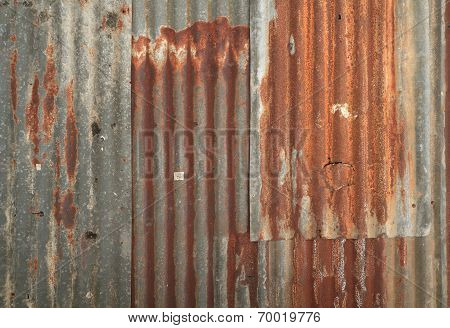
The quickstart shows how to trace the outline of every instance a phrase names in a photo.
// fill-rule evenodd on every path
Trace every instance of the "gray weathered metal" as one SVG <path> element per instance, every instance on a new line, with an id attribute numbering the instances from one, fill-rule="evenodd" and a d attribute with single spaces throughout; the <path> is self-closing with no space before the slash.
<path id="1" fill-rule="evenodd" d="M 130 306 L 131 209 L 130 86 L 131 14 L 130 1 L 104 1 L 12 1 L 0 4 L 0 151 L 1 168 L 0 173 L 0 306 L 30 307 L 115 306 Z"/>

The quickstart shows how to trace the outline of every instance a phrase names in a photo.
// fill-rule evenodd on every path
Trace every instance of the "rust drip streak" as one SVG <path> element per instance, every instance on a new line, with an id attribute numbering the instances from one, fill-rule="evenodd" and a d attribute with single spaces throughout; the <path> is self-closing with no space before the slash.
<path id="1" fill-rule="evenodd" d="M 166 206 L 165 210 L 166 226 L 166 247 L 167 251 L 166 264 L 166 283 L 168 284 L 165 303 L 166 307 L 176 307 L 175 287 L 176 283 L 175 270 L 175 247 L 174 243 L 175 227 L 175 211 L 174 186 L 172 177 L 174 170 L 174 157 L 175 151 L 174 142 L 174 121 L 175 113 L 173 96 L 174 86 L 173 76 L 174 70 L 171 56 L 167 52 L 167 58 L 163 72 L 163 83 L 164 113 L 162 125 L 164 130 L 163 150 L 165 159 L 164 176 L 166 180 Z M 161 30 L 161 34 L 165 35 L 169 44 L 173 44 L 175 40 L 173 30 L 165 28 Z"/>
<path id="2" fill-rule="evenodd" d="M 243 50 L 248 51 L 249 35 L 248 27 L 241 26 L 231 27 L 226 18 L 219 18 L 212 22 L 196 22 L 184 30 L 177 32 L 167 27 L 162 27 L 158 39 L 151 41 L 142 37 L 133 42 L 133 94 L 133 117 L 139 117 L 139 112 L 145 116 L 141 123 L 134 120 L 135 128 L 134 137 L 141 138 L 141 130 L 153 131 L 157 128 L 154 122 L 149 126 L 151 112 L 155 111 L 152 98 L 155 93 L 162 94 L 164 115 L 160 126 L 164 133 L 163 152 L 165 166 L 163 170 L 167 206 L 164 214 L 167 218 L 165 235 L 167 289 L 164 304 L 173 305 L 180 299 L 175 293 L 175 264 L 174 260 L 176 243 L 174 237 L 176 229 L 174 217 L 173 178 L 175 146 L 173 141 L 175 108 L 174 95 L 174 78 L 180 73 L 185 82 L 182 91 L 184 99 L 183 116 L 183 127 L 187 129 L 189 137 L 184 138 L 185 158 L 187 163 L 184 169 L 187 180 L 185 184 L 187 198 L 186 211 L 186 249 L 182 251 L 186 258 L 187 267 L 184 278 L 186 280 L 185 295 L 181 297 L 190 306 L 196 305 L 198 289 L 194 264 L 194 228 L 197 217 L 204 217 L 206 222 L 205 240 L 207 245 L 205 262 L 212 263 L 215 245 L 216 212 L 215 203 L 219 190 L 215 188 L 216 141 L 211 132 L 215 130 L 216 86 L 222 76 L 226 84 L 227 128 L 235 129 L 236 78 L 239 67 L 238 56 Z M 239 269 L 251 271 L 250 264 L 238 262 L 234 259 L 240 251 L 250 252 L 249 247 L 239 244 L 236 229 L 236 200 L 231 199 L 227 217 L 230 243 L 228 249 L 231 260 L 227 271 L 229 291 L 228 296 L 228 304 L 234 304 L 234 293 Z M 198 160 L 204 165 L 201 172 L 194 172 L 194 141 L 190 135 L 195 128 L 202 128 L 201 132 L 206 132 L 203 149 L 206 160 Z M 214 306 L 215 296 L 214 266 L 208 265 L 206 269 L 206 306 Z M 237 169 L 234 157 L 230 148 L 226 155 L 227 165 L 225 174 L 230 180 L 226 182 L 233 196 Z M 147 237 L 153 248 L 148 255 L 150 245 L 146 250 L 147 258 L 153 255 L 156 247 L 154 237 Z M 253 276 L 249 287 L 254 298 L 252 304 L 256 304 L 256 287 Z M 149 193 L 154 193 L 152 183 L 147 183 L 143 186 L 146 199 Z M 196 189 L 203 199 L 196 214 L 195 199 Z M 148 76 L 162 80 L 162 90 L 154 90 L 154 84 L 161 81 L 149 80 Z M 150 100 L 151 105 L 141 106 L 138 98 L 143 96 Z M 197 100 L 193 93 L 196 89 L 200 90 L 201 106 L 196 106 Z M 149 287 L 156 282 L 153 274 L 147 278 Z M 147 61 L 152 71 L 144 72 L 143 61 Z M 234 141 L 232 135 L 227 137 L 227 145 L 233 146 Z M 201 182 L 196 186 L 195 174 L 202 174 Z M 166 52 L 164 58 L 157 56 L 162 51 Z M 137 43 L 147 42 L 147 49 Z M 200 119 L 201 125 L 196 123 Z"/>
<path id="3" fill-rule="evenodd" d="M 15 124 L 19 123 L 18 122 L 17 113 L 17 84 L 16 75 L 17 57 L 18 53 L 16 48 L 11 54 L 10 61 L 10 85 L 11 99 L 11 103 L 12 117 Z"/>
<path id="4" fill-rule="evenodd" d="M 32 160 L 32 164 L 35 165 L 40 162 L 37 158 L 39 151 L 39 145 L 40 141 L 39 136 L 39 118 L 38 114 L 39 106 L 39 80 L 37 74 L 34 76 L 34 80 L 32 88 L 32 94 L 30 102 L 27 106 L 25 114 L 26 118 L 26 126 L 28 133 L 28 138 L 33 144 L 33 151 L 34 155 Z"/>
<path id="5" fill-rule="evenodd" d="M 276 1 L 277 17 L 269 23 L 268 55 L 269 62 L 267 75 L 262 79 L 260 87 L 263 112 L 260 118 L 261 193 L 260 197 L 262 228 L 259 238 L 267 240 L 291 238 L 295 230 L 304 227 L 302 232 L 307 239 L 315 236 L 357 238 L 368 236 L 367 220 L 376 220 L 378 225 L 384 225 L 392 210 L 397 182 L 404 177 L 405 169 L 404 129 L 396 108 L 394 45 L 394 4 L 392 0 L 381 3 L 358 1 L 350 5 L 344 2 L 324 2 L 310 1 L 300 4 L 295 1 Z M 361 14 L 353 21 L 356 11 Z M 301 219 L 301 213 L 310 213 L 306 216 Z M 371 235 L 376 235 L 378 231 L 370 231 Z"/>
<path id="6" fill-rule="evenodd" d="M 46 68 L 43 82 L 44 88 L 46 92 L 43 102 L 43 120 L 42 127 L 44 135 L 44 141 L 48 142 L 52 136 L 53 132 L 53 127 L 55 123 L 57 113 L 56 102 L 56 98 L 58 91 L 58 86 L 56 82 L 56 70 L 53 52 L 53 45 L 49 44 L 46 50 L 47 60 Z"/>
<path id="7" fill-rule="evenodd" d="M 133 40 L 133 50 L 137 52 L 145 52 L 143 60 L 133 57 L 132 62 L 132 86 L 133 90 L 132 95 L 133 103 L 132 110 L 132 114 L 135 119 L 139 118 L 138 112 L 142 112 L 143 116 L 142 123 L 142 127 L 139 127 L 138 122 L 133 121 L 133 127 L 138 134 L 142 129 L 145 134 L 154 130 L 156 126 L 154 115 L 154 101 L 153 97 L 155 82 L 156 69 L 154 65 L 147 54 L 149 47 L 149 39 L 140 36 L 137 40 Z M 155 307 L 155 233 L 155 217 L 154 211 L 155 193 L 152 178 L 143 179 L 144 187 L 144 199 L 143 210 L 145 241 L 145 256 L 144 260 L 146 271 L 146 280 L 147 280 L 145 296 L 146 301 L 145 306 L 151 307 Z M 144 169 L 150 167 L 151 163 L 144 163 Z M 143 137 L 140 133 L 133 137 L 139 138 Z M 151 149 L 154 149 L 154 145 L 150 144 Z M 150 142 L 153 142 L 153 138 L 149 138 Z M 135 227 L 136 230 L 142 227 Z"/>
<path id="8" fill-rule="evenodd" d="M 186 239 L 187 243 L 186 248 L 187 263 L 186 276 L 186 307 L 196 307 L 196 297 L 195 293 L 197 285 L 194 263 L 194 224 L 196 214 L 195 211 L 195 194 L 194 161 L 195 161 L 193 148 L 194 142 L 192 133 L 187 133 L 184 139 L 184 148 L 186 152 L 187 168 L 186 174 L 188 179 L 186 183 L 187 206 L 186 213 Z M 193 131 L 194 127 L 194 92 L 193 88 L 194 82 L 194 69 L 190 47 L 191 41 L 187 40 L 187 46 L 188 50 L 184 72 L 185 72 L 185 109 L 184 122 L 186 127 L 189 131 Z"/>
<path id="9" fill-rule="evenodd" d="M 217 63 L 215 59 L 216 53 L 215 43 L 216 41 L 216 30 L 215 26 L 205 26 L 210 31 L 205 31 L 207 34 L 203 36 L 205 45 L 202 51 L 201 65 L 199 74 L 204 82 L 204 97 L 206 101 L 206 125 L 205 127 L 206 131 L 213 131 L 214 127 L 214 121 L 215 99 L 216 96 L 215 89 L 217 81 Z M 208 140 L 206 147 L 207 158 L 206 168 L 206 209 L 207 221 L 208 243 L 208 252 L 207 259 L 208 263 L 213 263 L 214 243 L 215 207 L 215 192 L 213 166 L 215 162 L 215 140 Z M 208 266 L 207 281 L 207 303 L 208 307 L 214 306 L 214 273 L 212 265 Z M 199 28 L 197 31 L 201 31 Z"/>
<path id="10" fill-rule="evenodd" d="M 75 181 L 77 165 L 78 165 L 78 129 L 76 125 L 76 120 L 74 111 L 73 94 L 73 80 L 67 85 L 66 90 L 67 113 L 66 122 L 65 149 L 65 158 L 67 170 L 67 176 L 68 180 L 72 187 Z"/>
<path id="11" fill-rule="evenodd" d="M 236 229 L 236 198 L 235 200 L 236 191 L 233 156 L 236 150 L 233 144 L 233 133 L 235 132 L 236 124 L 235 120 L 236 84 L 238 70 L 236 57 L 233 51 L 233 46 L 235 39 L 233 34 L 229 43 L 224 66 L 222 73 L 224 77 L 226 86 L 226 106 L 227 110 L 226 117 L 227 124 L 226 147 L 226 173 L 228 194 L 232 197 L 228 197 L 228 227 L 229 235 L 227 249 L 227 299 L 228 307 L 235 307 L 235 295 L 236 281 L 235 277 L 236 269 L 236 244 L 237 240 Z"/>

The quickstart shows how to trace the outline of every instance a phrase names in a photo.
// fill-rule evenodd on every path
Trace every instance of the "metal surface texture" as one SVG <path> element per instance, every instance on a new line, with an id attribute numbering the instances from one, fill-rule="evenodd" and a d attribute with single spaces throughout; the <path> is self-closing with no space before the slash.
<path id="1" fill-rule="evenodd" d="M 133 47 L 132 70 L 133 100 L 132 110 L 134 163 L 132 168 L 136 174 L 133 182 L 134 216 L 134 234 L 133 301 L 139 306 L 234 306 L 235 298 L 226 291 L 238 289 L 242 293 L 249 293 L 249 287 L 256 278 L 245 278 L 248 282 L 240 283 L 235 280 L 236 272 L 246 273 L 250 264 L 243 260 L 251 254 L 245 254 L 239 259 L 240 252 L 248 252 L 253 248 L 248 237 L 248 138 L 244 138 L 248 130 L 250 110 L 249 93 L 249 52 L 248 5 L 246 1 L 187 1 L 147 2 L 135 1 L 133 9 Z M 174 172 L 182 172 L 183 180 L 174 180 Z"/>
<path id="2" fill-rule="evenodd" d="M 357 0 L 144 0 L 14 1 L 0 1 L 0 300 L 0 307 L 443 307 L 448 305 L 450 233 L 446 202 L 448 136 L 445 140 L 444 121 L 449 119 L 448 77 L 450 6 L 446 0 Z"/>
<path id="3" fill-rule="evenodd" d="M 251 168 L 251 205 L 251 240 L 291 239 L 297 231 L 305 237 L 344 238 L 427 236 L 432 222 L 440 219 L 439 202 L 443 186 L 436 162 L 443 163 L 442 136 L 443 122 L 441 97 L 442 47 L 442 22 L 435 17 L 442 17 L 443 1 L 393 1 L 257 1 L 252 8 L 251 42 L 252 54 L 252 128 L 260 132 L 252 135 L 251 155 L 256 157 Z"/>
<path id="4" fill-rule="evenodd" d="M 0 148 L 0 259 L 0 307 L 83 307 L 130 306 L 131 218 L 131 162 L 130 109 L 131 3 L 126 1 L 11 1 L 2 1 L 0 5 Z"/>
<path id="5" fill-rule="evenodd" d="M 229 1 L 151 2 L 143 5 L 137 0 L 133 10 L 133 142 L 135 178 L 133 182 L 134 223 L 132 292 L 134 306 L 214 306 L 218 307 L 275 306 L 398 306 L 443 306 L 447 305 L 443 156 L 442 54 L 442 28 L 443 2 L 436 1 L 420 5 L 412 1 L 396 1 L 369 10 L 370 2 L 360 1 L 350 6 L 349 2 L 301 1 Z M 273 192 L 262 198 L 258 189 L 259 165 L 264 162 L 258 144 L 252 143 L 249 158 L 239 146 L 234 152 L 230 139 L 219 139 L 223 130 L 234 130 L 235 136 L 249 136 L 255 142 L 260 131 L 261 85 L 267 72 L 273 70 L 272 85 L 264 88 L 276 88 L 274 97 L 292 96 L 280 106 L 289 110 L 289 103 L 297 101 L 294 88 L 304 89 L 308 78 L 297 75 L 293 66 L 287 76 L 285 70 L 293 55 L 304 56 L 301 51 L 310 51 L 309 56 L 320 58 L 320 71 L 316 74 L 319 84 L 325 70 L 341 75 L 349 66 L 351 81 L 345 80 L 342 86 L 333 86 L 333 93 L 342 106 L 328 108 L 338 130 L 330 140 L 337 144 L 336 155 L 347 154 L 347 158 L 335 159 L 328 171 L 329 184 L 345 182 L 347 173 L 358 179 L 350 159 L 361 155 L 347 141 L 359 131 L 363 139 L 373 142 L 374 152 L 364 151 L 361 156 L 369 156 L 374 165 L 368 170 L 369 159 L 362 159 L 365 174 L 378 174 L 368 188 L 382 188 L 378 193 L 369 193 L 378 210 L 384 212 L 386 203 L 393 204 L 399 198 L 400 207 L 384 217 L 385 221 L 378 224 L 374 213 L 371 230 L 361 226 L 347 231 L 346 240 L 339 231 L 332 240 L 317 238 L 314 228 L 305 236 L 298 230 L 276 236 L 267 224 L 260 230 L 258 206 L 282 199 Z M 361 114 L 346 112 L 351 101 L 361 105 L 373 121 L 359 117 L 366 125 L 352 128 L 345 120 Z M 305 127 L 299 116 L 290 116 L 278 126 L 282 132 L 290 125 L 300 138 Z M 283 160 L 290 166 L 291 150 L 282 155 L 275 146 L 263 149 L 264 155 Z M 316 156 L 327 148 L 318 138 L 303 156 Z M 325 57 L 322 47 L 343 45 L 334 62 Z M 371 61 L 351 68 L 355 55 L 346 46 L 363 57 L 373 52 Z M 324 96 L 310 93 L 318 114 L 324 113 Z M 360 238 L 381 234 L 428 235 L 423 237 L 393 238 Z M 315 70 L 308 58 L 301 57 L 297 73 L 308 65 L 311 80 Z M 250 166 L 249 189 L 238 168 Z M 283 27 L 272 38 L 273 45 L 267 44 L 268 31 L 276 29 L 276 22 Z M 280 209 L 295 210 L 294 199 L 286 198 Z M 250 84 L 246 85 L 247 59 L 251 50 Z M 280 66 L 265 61 L 271 48 L 280 50 L 271 56 Z M 404 34 L 408 25 L 423 19 L 414 32 Z M 249 48 L 240 32 L 250 25 Z M 357 87 L 372 90 L 348 95 L 349 90 Z M 376 112 L 368 114 L 369 105 L 381 101 Z M 311 132 L 320 134 L 323 128 L 310 124 Z M 405 22 L 401 29 L 394 29 L 394 19 Z M 318 30 L 309 27 L 313 11 Z M 229 37 L 239 33 L 241 40 L 238 45 Z M 328 41 L 324 39 L 328 28 L 335 34 Z M 246 134 L 250 110 L 251 101 L 251 132 Z M 343 197 L 344 211 L 352 201 Z M 404 56 L 410 62 L 396 61 L 396 56 Z M 251 99 L 246 99 L 246 91 L 251 91 Z M 254 229 L 250 239 L 250 220 Z M 214 135 L 207 139 L 205 130 Z M 417 139 L 423 144 L 416 148 Z M 315 219 L 309 212 L 308 219 Z"/>

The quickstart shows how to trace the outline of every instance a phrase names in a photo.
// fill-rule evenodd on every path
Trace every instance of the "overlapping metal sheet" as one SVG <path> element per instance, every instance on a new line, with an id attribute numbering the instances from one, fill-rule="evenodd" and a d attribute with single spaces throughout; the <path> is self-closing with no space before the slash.
<path id="1" fill-rule="evenodd" d="M 133 26 L 133 94 L 134 206 L 133 306 L 140 306 L 413 306 L 446 306 L 445 232 L 443 156 L 442 57 L 442 18 L 444 1 L 419 4 L 408 0 L 384 3 L 329 1 L 229 1 L 151 2 L 144 4 L 135 0 Z M 304 110 L 290 114 L 277 126 L 283 135 L 286 130 L 301 138 L 307 133 L 319 135 L 324 131 L 323 122 L 314 122 L 312 108 L 333 118 L 335 130 L 330 130 L 330 148 L 337 157 L 319 164 L 319 170 L 330 163 L 329 184 L 341 190 L 359 182 L 362 210 L 366 199 L 376 205 L 370 229 L 362 225 L 343 231 L 330 224 L 323 231 L 338 232 L 319 235 L 337 238 L 333 240 L 317 238 L 316 228 L 308 235 L 296 229 L 277 235 L 269 224 L 261 226 L 260 206 L 281 201 L 283 196 L 270 192 L 261 198 L 259 169 L 268 157 L 282 160 L 275 183 L 288 178 L 296 164 L 286 158 L 314 157 L 327 150 L 327 144 L 311 140 L 309 149 L 279 153 L 280 146 L 262 148 L 252 142 L 249 158 L 240 147 L 233 151 L 231 139 L 219 139 L 223 130 L 234 130 L 234 135 L 259 140 L 261 96 L 285 98 L 278 112 L 269 108 L 268 128 L 282 111 L 298 108 L 305 85 L 309 85 L 310 119 L 305 126 Z M 322 83 L 324 73 L 330 85 L 333 76 L 344 74 L 349 68 L 351 78 L 333 86 L 328 99 L 312 92 L 311 80 Z M 278 207 L 288 212 L 297 209 L 301 199 L 289 196 Z M 229 36 L 250 25 L 250 40 L 241 39 L 238 46 Z M 359 136 L 375 147 L 358 153 L 359 146 L 347 139 Z M 272 71 L 270 91 L 261 92 L 264 76 Z M 238 169 L 250 166 L 249 189 Z M 351 211 L 351 200 L 341 197 L 342 213 Z M 353 158 L 359 158 L 365 175 L 357 176 Z M 421 25 L 406 34 L 406 25 L 421 20 Z M 245 83 L 250 48 L 250 86 Z M 371 59 L 358 66 L 354 61 L 369 55 Z M 423 237 L 388 238 L 384 235 L 411 235 Z M 251 131 L 244 133 L 248 119 L 251 111 Z M 296 55 L 301 57 L 295 68 L 291 58 Z M 304 211 L 308 220 L 316 220 L 311 212 Z M 392 208 L 396 197 L 400 199 L 398 208 Z M 246 95 L 251 90 L 251 110 Z M 208 164 L 215 175 L 207 176 Z M 404 22 L 405 26 L 395 29 L 397 22 Z M 357 114 L 351 111 L 354 105 L 359 105 Z M 357 182 L 345 183 L 348 176 Z M 271 57 L 266 55 L 269 49 L 274 49 Z M 177 180 L 184 171 L 185 180 Z M 358 123 L 355 128 L 347 120 Z"/>
<path id="2" fill-rule="evenodd" d="M 1 163 L 0 176 L 0 306 L 28 307 L 130 306 L 131 218 L 130 51 L 131 1 L 106 1 L 9 1 L 0 3 L 0 109 L 0 159 Z"/>

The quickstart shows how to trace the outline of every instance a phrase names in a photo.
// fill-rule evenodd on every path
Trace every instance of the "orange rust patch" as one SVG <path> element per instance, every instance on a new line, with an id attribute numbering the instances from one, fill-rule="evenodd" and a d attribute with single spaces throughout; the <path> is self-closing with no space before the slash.
<path id="1" fill-rule="evenodd" d="M 16 125 L 18 123 L 17 112 L 17 82 L 16 77 L 17 55 L 17 49 L 15 49 L 12 53 L 10 59 L 10 81 L 11 103 L 11 107 L 13 120 Z"/>
<path id="2" fill-rule="evenodd" d="M 18 39 L 17 38 L 15 34 L 11 34 L 13 35 L 10 35 L 10 40 L 14 42 Z"/>
<path id="3" fill-rule="evenodd" d="M 301 213 L 307 211 L 317 230 L 314 234 L 327 237 L 321 229 L 329 216 L 336 217 L 340 236 L 353 238 L 366 236 L 366 220 L 370 214 L 381 224 L 385 223 L 388 215 L 387 210 L 393 200 L 397 180 L 404 177 L 405 167 L 404 144 L 404 127 L 400 120 L 395 106 L 394 5 L 392 0 L 382 3 L 360 1 L 335 3 L 309 0 L 302 2 L 277 0 L 276 5 L 276 18 L 269 23 L 268 52 L 269 64 L 267 74 L 261 81 L 260 92 L 263 108 L 260 120 L 261 190 L 260 198 L 262 227 L 266 230 L 262 235 L 277 239 L 282 239 L 293 234 L 299 225 Z M 333 115 L 333 105 L 344 104 L 348 113 Z M 301 207 L 303 196 L 309 197 L 308 208 Z M 348 163 L 340 166 L 325 166 L 329 163 Z"/>
<path id="4" fill-rule="evenodd" d="M 53 56 L 53 45 L 49 44 L 46 50 L 47 61 L 43 84 L 46 92 L 43 102 L 43 122 L 42 126 L 44 135 L 44 141 L 47 142 L 49 141 L 53 133 L 53 129 L 56 118 L 57 111 L 56 104 L 56 96 L 58 92 L 58 86 L 55 79 L 56 75 L 56 71 L 55 62 Z"/>
<path id="5" fill-rule="evenodd" d="M 39 103 L 39 82 L 37 74 L 36 74 L 33 82 L 31 99 L 29 103 L 26 108 L 25 114 L 26 118 L 26 126 L 28 133 L 28 138 L 33 144 L 33 151 L 34 155 L 32 161 L 33 165 L 40 163 L 37 157 L 39 153 L 39 145 L 40 141 L 39 136 L 39 119 L 38 115 Z"/>
<path id="6" fill-rule="evenodd" d="M 76 124 L 76 120 L 74 112 L 73 97 L 73 80 L 67 85 L 66 90 L 67 113 L 66 122 L 65 149 L 65 158 L 67 170 L 67 175 L 69 183 L 73 185 L 76 175 L 76 171 L 78 163 L 78 130 Z"/>

